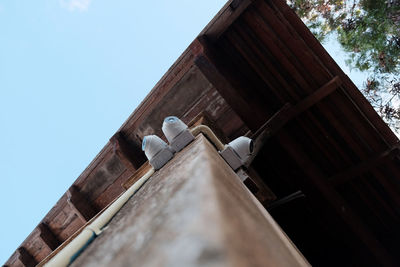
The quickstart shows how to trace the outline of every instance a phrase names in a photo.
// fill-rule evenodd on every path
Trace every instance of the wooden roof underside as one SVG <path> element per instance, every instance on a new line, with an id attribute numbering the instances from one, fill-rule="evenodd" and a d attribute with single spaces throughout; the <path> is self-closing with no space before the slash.
<path id="1" fill-rule="evenodd" d="M 124 190 L 123 185 L 146 160 L 140 148 L 142 138 L 150 133 L 162 136 L 161 125 L 164 117 L 175 114 L 188 124 L 200 116 L 205 116 L 224 142 L 247 133 L 263 137 L 263 147 L 251 166 L 279 199 L 299 191 L 303 193 L 305 204 L 298 204 L 310 209 L 316 229 L 303 229 L 329 236 L 333 249 L 344 255 L 350 252 L 355 262 L 365 261 L 388 265 L 396 261 L 396 241 L 399 237 L 400 210 L 398 140 L 351 81 L 343 72 L 292 10 L 281 0 L 233 0 L 228 2 L 155 86 L 150 93 L 110 140 L 91 163 L 5 264 L 11 266 L 31 266 L 42 260 Z M 271 211 L 283 228 L 307 257 L 309 248 L 297 230 L 291 233 L 295 226 L 288 219 L 294 211 L 284 212 L 285 206 L 280 211 L 276 208 Z M 335 245 L 344 242 L 343 247 L 339 249 Z"/>

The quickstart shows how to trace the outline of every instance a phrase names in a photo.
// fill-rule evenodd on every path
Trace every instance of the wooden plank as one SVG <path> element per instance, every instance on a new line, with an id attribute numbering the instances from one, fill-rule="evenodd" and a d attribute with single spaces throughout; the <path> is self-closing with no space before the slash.
<path id="1" fill-rule="evenodd" d="M 281 72 L 279 67 L 280 63 L 276 60 L 272 61 L 272 58 L 270 52 L 262 47 L 259 42 L 254 41 L 257 39 L 252 31 L 244 29 L 243 24 L 235 23 L 229 31 L 224 36 L 230 44 L 232 46 L 243 56 L 254 71 L 260 76 L 264 83 L 268 85 L 272 90 L 280 101 L 282 103 L 289 101 L 295 100 L 295 97 L 292 93 L 293 90 L 288 90 L 294 86 L 290 81 L 288 76 L 284 77 L 284 73 Z"/>
<path id="2" fill-rule="evenodd" d="M 206 35 L 209 39 L 209 40 L 213 42 L 217 40 L 231 25 L 247 8 L 254 0 L 230 0 L 217 14 L 209 24 L 205 28 L 198 36 Z"/>
<path id="3" fill-rule="evenodd" d="M 271 115 L 271 112 L 279 107 L 283 102 L 281 95 L 274 90 L 272 90 L 273 83 L 269 82 L 265 82 L 271 80 L 267 77 L 261 77 L 258 72 L 255 71 L 252 62 L 248 61 L 247 57 L 242 55 L 232 44 L 227 38 L 233 30 L 229 29 L 219 40 L 212 49 L 214 55 L 216 55 L 215 59 L 225 77 L 230 81 L 235 88 L 246 88 L 246 90 L 240 92 L 239 94 L 248 101 L 257 102 L 263 105 L 265 115 Z M 262 103 L 259 99 L 263 99 Z"/>
<path id="4" fill-rule="evenodd" d="M 293 57 L 292 61 L 295 65 L 302 66 L 303 70 L 300 70 L 307 79 L 315 81 L 315 87 L 322 86 L 329 78 L 333 76 L 314 53 L 309 49 L 304 41 L 296 32 L 291 30 L 291 25 L 285 25 L 284 20 L 282 21 L 282 17 L 273 11 L 270 6 L 271 5 L 270 1 L 257 1 L 254 6 L 249 15 L 254 17 L 253 21 L 257 21 L 262 25 L 266 25 L 262 28 L 275 33 L 273 33 L 278 39 L 277 45 L 287 54 Z M 308 74 L 311 77 L 307 77 Z"/>
<path id="5" fill-rule="evenodd" d="M 385 151 L 367 159 L 364 161 L 354 166 L 352 166 L 345 170 L 340 172 L 329 178 L 329 179 L 333 186 L 339 186 L 350 181 L 351 180 L 375 168 L 381 164 L 394 157 L 399 155 L 399 151 L 400 147 L 399 146 L 395 146 Z"/>
<path id="6" fill-rule="evenodd" d="M 235 91 L 232 85 L 231 79 L 227 78 L 228 73 L 223 73 L 222 69 L 218 64 L 214 54 L 209 49 L 207 42 L 204 37 L 198 37 L 191 45 L 192 52 L 196 57 L 194 62 L 204 75 L 228 103 L 235 111 L 239 110 L 238 114 L 242 119 L 247 118 L 246 123 L 249 128 L 255 131 L 260 126 L 259 122 L 263 116 L 264 111 L 249 105 L 254 101 L 250 101 L 237 93 L 233 94 L 230 92 Z M 249 89 L 247 93 L 251 94 L 251 89 Z"/>
<path id="7" fill-rule="evenodd" d="M 55 250 L 61 243 L 59 239 L 56 236 L 51 230 L 47 224 L 42 222 L 42 223 L 39 224 L 38 227 L 40 233 L 39 235 L 42 240 L 50 250 Z"/>
<path id="8" fill-rule="evenodd" d="M 173 115 L 179 117 L 184 122 L 186 123 L 191 119 L 186 116 L 184 116 L 188 111 L 195 107 L 198 102 L 202 100 L 204 96 L 213 91 L 211 83 L 207 80 L 201 72 L 196 66 L 192 65 L 190 69 L 183 75 L 159 101 L 157 106 L 147 114 L 146 118 L 141 123 L 135 130 L 135 131 L 127 136 L 130 140 L 135 140 L 138 144 L 142 142 L 144 136 L 151 134 L 154 134 L 163 137 L 163 133 L 161 130 L 161 125 L 165 117 L 169 115 Z"/>
<path id="9" fill-rule="evenodd" d="M 77 187 L 73 185 L 74 186 L 71 186 L 67 192 L 67 203 L 71 206 L 81 220 L 85 223 L 90 220 L 93 216 L 95 216 L 97 212 L 87 199 L 86 196 L 81 193 Z"/>
<path id="10" fill-rule="evenodd" d="M 23 247 L 20 247 L 17 249 L 18 259 L 25 267 L 32 267 L 36 266 L 37 263 L 33 256 Z"/>
<path id="11" fill-rule="evenodd" d="M 106 266 L 127 266 L 133 263 L 138 266 L 230 266 L 234 267 L 245 266 L 291 266 L 310 266 L 271 217 L 240 181 L 236 175 L 220 156 L 213 146 L 203 136 L 199 136 L 184 150 L 176 155 L 167 165 L 153 175 L 149 181 L 131 198 L 110 223 L 100 238 L 95 239 L 89 247 L 72 263 L 71 267 L 78 266 L 94 267 L 100 264 Z"/>
<path id="12" fill-rule="evenodd" d="M 262 16 L 253 10 L 250 12 L 243 14 L 244 25 L 243 26 L 248 28 L 255 33 L 258 40 L 267 51 L 273 56 L 275 60 L 279 62 L 278 68 L 284 71 L 286 77 L 293 83 L 293 81 L 298 85 L 301 90 L 297 93 L 300 95 L 306 93 L 311 93 L 312 88 L 317 88 L 324 83 L 322 82 L 319 84 L 314 81 L 314 77 L 309 74 L 302 64 L 288 48 L 286 44 L 281 41 L 278 34 L 273 27 L 268 27 L 265 23 Z M 329 79 L 328 77 L 325 81 Z"/>
<path id="13" fill-rule="evenodd" d="M 111 137 L 110 141 L 113 146 L 113 150 L 118 156 L 127 169 L 133 172 L 139 168 L 146 160 L 143 152 L 138 144 L 133 144 L 127 141 L 124 132 L 119 131 Z"/>

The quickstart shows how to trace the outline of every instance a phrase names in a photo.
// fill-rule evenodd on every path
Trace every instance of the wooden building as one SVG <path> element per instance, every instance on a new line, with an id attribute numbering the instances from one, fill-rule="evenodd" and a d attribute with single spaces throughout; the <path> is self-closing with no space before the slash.
<path id="1" fill-rule="evenodd" d="M 224 143 L 242 135 L 253 137 L 256 143 L 256 154 L 242 181 L 253 194 L 247 192 L 204 137 L 200 136 L 150 179 L 128 202 L 99 237 L 95 239 L 75 261 L 72 266 L 291 266 L 307 264 L 269 216 L 270 214 L 310 264 L 317 266 L 400 266 L 399 244 L 400 232 L 400 185 L 399 140 L 382 120 L 352 82 L 337 65 L 294 12 L 281 0 L 230 0 L 184 52 L 91 163 L 8 260 L 5 266 L 33 266 L 44 263 L 57 253 L 66 241 L 73 239 L 75 233 L 123 192 L 150 167 L 140 147 L 143 137 L 151 133 L 162 136 L 161 125 L 164 117 L 174 114 L 190 126 L 201 124 L 208 125 Z M 189 224 L 190 218 L 197 218 L 197 223 Z M 263 208 L 251 198 L 256 196 Z"/>

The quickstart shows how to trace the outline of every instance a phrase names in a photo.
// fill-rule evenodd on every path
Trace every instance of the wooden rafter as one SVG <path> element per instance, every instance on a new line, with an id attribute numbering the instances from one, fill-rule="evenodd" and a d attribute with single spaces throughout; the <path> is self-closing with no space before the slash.
<path id="1" fill-rule="evenodd" d="M 59 239 L 56 236 L 51 230 L 48 225 L 44 223 L 40 223 L 38 227 L 40 233 L 39 235 L 42 240 L 50 250 L 55 250 L 61 243 Z"/>
<path id="2" fill-rule="evenodd" d="M 67 192 L 67 202 L 76 213 L 81 220 L 85 222 L 89 221 L 97 213 L 95 209 L 90 203 L 87 199 L 79 190 L 76 186 L 71 186 Z"/>
<path id="3" fill-rule="evenodd" d="M 17 250 L 18 259 L 23 265 L 23 266 L 27 267 L 31 267 L 36 266 L 37 263 L 33 256 L 23 247 L 19 247 Z"/>
<path id="4" fill-rule="evenodd" d="M 254 133 L 253 138 L 257 137 L 264 131 L 268 138 L 279 131 L 287 122 L 296 117 L 319 102 L 326 97 L 335 91 L 341 84 L 341 79 L 337 76 L 330 81 L 310 95 L 293 106 L 289 103 L 286 104 L 279 110 L 258 129 L 256 133 Z"/>
<path id="5" fill-rule="evenodd" d="M 223 69 L 218 64 L 215 54 L 211 51 L 206 39 L 205 36 L 197 38 L 190 46 L 192 52 L 195 56 L 194 64 L 199 68 L 202 73 L 216 89 L 234 110 L 238 110 L 237 114 L 243 119 L 246 119 L 247 126 L 253 131 L 259 128 L 259 122 L 265 115 L 263 110 L 256 106 L 252 105 L 248 94 L 251 94 L 250 87 L 247 95 L 239 95 L 237 92 L 232 94 L 235 90 L 232 84 L 232 79 L 227 78 L 228 73 L 224 73 Z"/>
<path id="6" fill-rule="evenodd" d="M 210 39 L 208 40 L 214 41 L 218 39 L 229 27 L 247 8 L 254 0 L 230 0 L 200 34 L 201 35 L 205 35 Z"/>
<path id="7" fill-rule="evenodd" d="M 113 150 L 118 156 L 126 168 L 132 172 L 136 171 L 145 161 L 144 155 L 140 148 L 135 144 L 133 144 L 127 141 L 126 138 L 122 132 L 118 132 L 110 138 L 110 141 L 113 146 Z"/>

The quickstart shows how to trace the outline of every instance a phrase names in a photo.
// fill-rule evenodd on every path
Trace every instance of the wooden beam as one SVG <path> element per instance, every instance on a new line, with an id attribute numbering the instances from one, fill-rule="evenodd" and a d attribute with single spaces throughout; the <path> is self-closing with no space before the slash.
<path id="1" fill-rule="evenodd" d="M 17 250 L 17 257 L 20 262 L 26 267 L 32 267 L 36 266 L 37 263 L 33 256 L 23 247 L 19 247 Z"/>
<path id="2" fill-rule="evenodd" d="M 323 86 L 307 97 L 292 107 L 289 102 L 286 104 L 277 112 L 265 123 L 261 126 L 253 136 L 253 138 L 258 136 L 261 132 L 266 131 L 267 136 L 270 137 L 282 128 L 287 122 L 296 117 L 319 102 L 326 97 L 335 91 L 341 85 L 341 81 L 340 77 L 336 76 L 331 80 Z"/>
<path id="3" fill-rule="evenodd" d="M 395 146 L 379 154 L 367 159 L 364 161 L 341 172 L 330 177 L 329 179 L 332 185 L 336 187 L 343 184 L 348 182 L 357 177 L 375 168 L 383 163 L 387 162 L 387 160 L 393 158 L 399 154 L 400 146 Z"/>
<path id="4" fill-rule="evenodd" d="M 96 215 L 97 212 L 87 199 L 79 190 L 74 184 L 73 186 L 71 186 L 67 192 L 67 202 L 80 218 L 85 222 L 89 221 L 92 217 Z"/>
<path id="5" fill-rule="evenodd" d="M 339 76 L 335 76 L 328 82 L 320 88 L 294 106 L 290 113 L 291 113 L 290 118 L 291 118 L 295 117 L 316 104 L 326 97 L 332 93 L 341 86 L 342 82 L 341 78 Z"/>
<path id="6" fill-rule="evenodd" d="M 113 150 L 118 156 L 126 168 L 132 172 L 136 170 L 146 161 L 143 152 L 137 144 L 133 144 L 127 140 L 123 133 L 119 131 L 110 138 L 110 141 L 113 146 Z"/>
<path id="7" fill-rule="evenodd" d="M 195 56 L 194 64 L 199 68 L 202 73 L 231 107 L 236 112 L 252 131 L 256 131 L 260 126 L 260 122 L 266 115 L 264 110 L 259 108 L 259 105 L 250 104 L 257 100 L 257 96 L 252 94 L 251 88 L 245 88 L 241 91 L 244 95 L 234 89 L 233 83 L 237 82 L 237 78 L 234 77 L 222 67 L 217 58 L 215 52 L 210 50 L 210 46 L 204 35 L 196 39 L 190 46 L 192 52 Z"/>
<path id="8" fill-rule="evenodd" d="M 340 77 L 336 76 L 326 84 L 304 99 L 300 101 L 294 107 L 289 103 L 287 103 L 266 121 L 251 137 L 255 142 L 255 151 L 246 163 L 246 166 L 249 166 L 260 150 L 268 139 L 274 135 L 281 129 L 291 120 L 295 118 L 316 104 L 339 88 L 341 84 L 341 80 Z"/>
<path id="9" fill-rule="evenodd" d="M 206 35 L 209 39 L 209 40 L 213 42 L 217 40 L 230 26 L 247 8 L 254 0 L 230 0 L 217 14 L 214 18 L 205 28 L 199 35 Z"/>
<path id="10" fill-rule="evenodd" d="M 39 235 L 42 240 L 47 246 L 50 250 L 55 250 L 61 243 L 59 239 L 56 236 L 51 230 L 47 224 L 42 222 L 42 223 L 39 224 L 38 228 L 40 233 Z"/>

